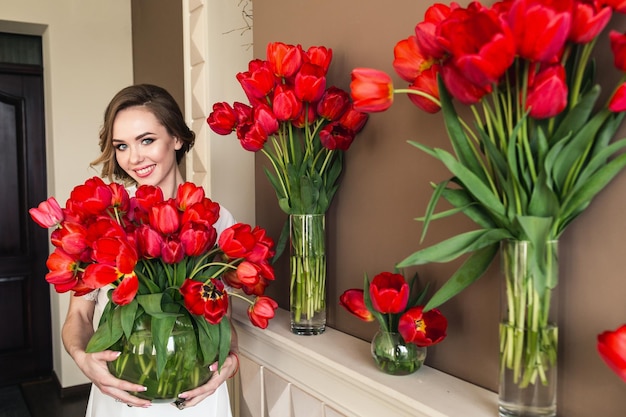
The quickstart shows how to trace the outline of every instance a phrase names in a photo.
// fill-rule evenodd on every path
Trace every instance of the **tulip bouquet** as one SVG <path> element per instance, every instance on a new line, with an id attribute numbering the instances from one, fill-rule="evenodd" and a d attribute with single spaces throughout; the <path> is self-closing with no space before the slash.
<path id="1" fill-rule="evenodd" d="M 466 261 L 426 304 L 426 310 L 440 305 L 463 290 L 482 275 L 495 257 L 500 243 L 511 240 L 529 242 L 529 270 L 521 288 L 506 287 L 510 310 L 503 324 L 508 330 L 501 343 L 501 362 L 515 374 L 514 378 L 522 388 L 539 380 L 547 384 L 545 371 L 553 365 L 556 355 L 556 334 L 538 330 L 546 326 L 550 309 L 550 293 L 558 283 L 551 262 L 557 260 L 548 243 L 558 239 L 572 221 L 588 207 L 591 201 L 626 165 L 626 140 L 611 141 L 626 111 L 626 85 L 621 80 L 604 104 L 598 103 L 601 87 L 595 81 L 595 66 L 591 53 L 614 12 L 626 12 L 622 3 L 612 1 L 594 2 L 575 0 L 505 0 L 488 7 L 474 1 L 467 6 L 436 4 L 428 8 L 422 21 L 415 25 L 415 34 L 395 44 L 393 65 L 398 75 L 409 84 L 408 88 L 395 89 L 390 76 L 378 70 L 357 67 L 352 74 L 351 93 L 357 110 L 372 112 L 388 110 L 396 93 L 406 93 L 413 104 L 428 113 L 442 112 L 452 151 L 410 142 L 414 146 L 443 163 L 452 177 L 436 185 L 424 217 L 423 235 L 427 232 L 430 221 L 461 213 L 475 222 L 480 229 L 460 234 L 416 252 L 399 263 L 397 267 L 449 261 L 468 254 Z M 617 69 L 626 73 L 626 35 L 612 30 L 608 36 Z M 451 205 L 450 209 L 436 213 L 436 206 L 441 197 Z M 532 329 L 536 336 L 526 339 L 513 329 Z M 470 113 L 463 117 L 455 110 L 458 105 L 466 105 Z"/>
<path id="2" fill-rule="evenodd" d="M 603 360 L 620 378 L 626 382 L 626 325 L 622 325 L 617 329 L 613 331 L 605 331 L 598 335 L 597 340 L 597 350 Z"/>
<path id="3" fill-rule="evenodd" d="M 178 385 L 182 381 L 196 386 L 204 382 L 179 362 L 176 369 L 170 369 L 168 337 L 178 323 L 192 329 L 196 336 L 176 360 L 197 359 L 203 370 L 216 359 L 220 367 L 229 353 L 231 342 L 230 320 L 224 319 L 229 303 L 229 294 L 249 301 L 248 317 L 255 326 L 266 328 L 278 304 L 263 293 L 275 275 L 269 261 L 274 252 L 272 241 L 262 229 L 239 223 L 224 230 L 218 239 L 214 225 L 219 218 L 220 206 L 206 197 L 202 188 L 190 183 L 179 185 L 176 198 L 164 200 L 161 188 L 146 185 L 138 187 L 132 198 L 120 183 L 105 184 L 98 176 L 73 189 L 63 209 L 53 196 L 30 210 L 31 217 L 42 227 L 53 228 L 51 239 L 54 249 L 47 261 L 48 273 L 45 278 L 59 292 L 72 291 L 76 296 L 88 294 L 95 290 L 109 291 L 109 298 L 98 327 L 88 344 L 87 351 L 93 352 L 109 349 L 131 339 L 138 326 L 147 326 L 151 331 L 156 351 L 156 363 L 142 366 L 143 373 L 153 372 L 158 380 L 167 373 Z M 146 382 L 146 398 L 165 398 L 180 393 L 180 387 L 161 382 L 160 386 Z M 124 352 L 112 365 L 112 371 L 122 371 L 128 359 Z M 240 288 L 245 295 L 233 290 Z"/>
<path id="4" fill-rule="evenodd" d="M 348 92 L 333 86 L 327 87 L 326 75 L 332 60 L 332 50 L 322 46 L 312 46 L 305 51 L 301 46 L 274 42 L 267 45 L 267 60 L 251 60 L 247 71 L 238 73 L 236 77 L 246 94 L 249 104 L 220 102 L 215 104 L 206 122 L 216 134 L 227 135 L 234 131 L 242 147 L 247 151 L 262 152 L 272 165 L 274 172 L 265 171 L 275 191 L 280 208 L 289 215 L 325 214 L 338 188 L 343 164 L 343 152 L 349 149 L 357 134 L 367 121 L 368 115 L 354 110 Z M 320 233 L 305 246 L 311 249 L 297 254 L 291 261 L 292 280 L 291 285 L 292 306 L 295 306 L 295 322 L 299 321 L 302 314 L 308 319 L 325 307 L 325 261 L 320 266 L 324 248 L 324 234 Z M 288 230 L 286 226 L 278 245 L 279 255 Z M 306 229 L 292 232 L 299 238 L 306 234 Z M 324 227 L 316 224 L 315 229 Z"/>
<path id="5" fill-rule="evenodd" d="M 348 289 L 340 297 L 340 305 L 356 317 L 367 322 L 377 320 L 381 330 L 376 336 L 372 344 L 372 353 L 378 365 L 382 370 L 394 374 L 406 374 L 417 371 L 425 359 L 425 349 L 421 349 L 421 356 L 414 361 L 397 358 L 401 351 L 417 351 L 415 347 L 424 348 L 441 342 L 446 336 L 447 320 L 438 309 L 432 309 L 425 311 L 422 302 L 426 292 L 426 288 L 417 294 L 414 287 L 415 277 L 408 283 L 402 274 L 387 272 L 381 272 L 370 281 L 366 275 L 364 282 L 364 289 Z M 402 348 L 398 349 L 392 342 L 394 339 L 392 335 L 398 333 Z"/>

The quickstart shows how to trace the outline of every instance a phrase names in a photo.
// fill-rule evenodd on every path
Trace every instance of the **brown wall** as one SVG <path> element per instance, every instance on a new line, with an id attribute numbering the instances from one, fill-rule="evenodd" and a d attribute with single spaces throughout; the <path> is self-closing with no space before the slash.
<path id="1" fill-rule="evenodd" d="M 413 219 L 424 214 L 431 190 L 429 184 L 447 178 L 448 174 L 439 163 L 407 144 L 406 140 L 416 140 L 431 146 L 449 148 L 440 114 L 428 116 L 410 104 L 406 97 L 399 96 L 390 111 L 373 116 L 348 152 L 341 187 L 328 214 L 329 242 L 329 322 L 331 326 L 369 341 L 376 329 L 374 324 L 362 323 L 338 307 L 338 297 L 344 289 L 362 286 L 363 273 L 372 275 L 393 268 L 394 264 L 420 247 L 421 224 Z M 595 349 L 596 335 L 604 329 L 615 328 L 626 321 L 626 281 L 623 276 L 626 269 L 625 242 L 626 174 L 621 174 L 570 227 L 561 240 L 559 393 L 559 415 L 568 417 L 623 416 L 626 411 L 626 386 L 600 360 Z M 254 2 L 254 56 L 264 59 L 267 42 L 278 41 L 307 46 L 322 45 L 333 48 L 334 56 L 329 76 L 331 83 L 348 90 L 351 69 L 359 66 L 379 68 L 392 74 L 393 48 L 396 42 L 409 36 L 431 2 L 408 0 L 385 2 L 370 0 L 263 0 Z M 499 287 L 498 266 L 494 265 L 486 275 L 461 295 L 445 304 L 442 309 L 449 320 L 449 336 L 443 343 L 429 350 L 426 364 L 495 391 L 497 386 Z M 277 237 L 286 216 L 277 208 L 275 195 L 261 168 L 267 162 L 262 155 L 257 155 L 257 222 Z M 471 222 L 460 216 L 432 224 L 424 246 L 474 227 Z M 457 267 L 456 263 L 424 266 L 418 269 L 422 280 L 441 285 Z M 282 307 L 288 308 L 288 282 L 286 265 L 282 262 L 274 288 Z M 600 79 L 615 76 L 606 45 L 600 57 Z M 623 28 L 626 18 L 618 15 L 617 21 Z M 397 85 L 405 85 L 395 76 Z"/>

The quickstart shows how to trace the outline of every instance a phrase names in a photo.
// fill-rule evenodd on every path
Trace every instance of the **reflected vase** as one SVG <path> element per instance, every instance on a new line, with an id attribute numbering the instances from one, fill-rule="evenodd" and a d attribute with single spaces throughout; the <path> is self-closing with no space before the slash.
<path id="1" fill-rule="evenodd" d="M 558 241 L 551 241 L 535 246 L 529 242 L 511 240 L 502 242 L 500 252 L 501 256 L 503 280 L 501 301 L 500 344 L 499 415 L 503 417 L 554 417 L 557 412 L 557 356 L 558 328 L 556 324 L 557 299 L 555 290 L 558 280 Z"/>
<path id="2" fill-rule="evenodd" d="M 290 299 L 291 331 L 296 334 L 303 335 L 316 335 L 324 332 L 326 324 L 326 277 L 327 273 L 326 252 L 326 237 L 325 214 L 293 214 L 289 216 L 290 238 Z"/>
<path id="3" fill-rule="evenodd" d="M 391 375 L 406 375 L 411 374 L 420 369 L 426 359 L 427 347 L 419 347 L 412 343 L 406 343 L 400 334 L 401 333 L 389 332 L 380 329 L 374 336 L 371 343 L 371 354 L 379 370 Z"/>
<path id="4" fill-rule="evenodd" d="M 148 390 L 141 392 L 131 392 L 132 395 L 157 403 L 172 402 L 177 399 L 180 393 L 197 387 L 207 382 L 213 374 L 198 356 L 195 330 L 188 317 L 183 317 L 177 320 L 171 333 L 167 338 L 166 347 L 165 363 L 161 372 L 158 371 L 158 365 L 155 342 L 151 329 L 151 317 L 145 314 L 135 322 L 130 338 L 123 336 L 119 342 L 111 348 L 121 352 L 120 356 L 115 360 L 107 363 L 109 370 L 115 377 L 145 386 Z"/>

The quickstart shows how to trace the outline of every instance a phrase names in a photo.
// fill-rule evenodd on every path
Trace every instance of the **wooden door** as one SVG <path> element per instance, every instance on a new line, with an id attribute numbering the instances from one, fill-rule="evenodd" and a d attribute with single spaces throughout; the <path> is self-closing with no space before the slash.
<path id="1" fill-rule="evenodd" d="M 27 210 L 47 198 L 44 117 L 43 80 L 41 68 L 24 65 L 0 65 L 0 386 L 51 375 L 52 359 L 50 299 L 49 286 L 43 277 L 47 271 L 45 264 L 48 254 L 48 232 L 31 221 Z"/>

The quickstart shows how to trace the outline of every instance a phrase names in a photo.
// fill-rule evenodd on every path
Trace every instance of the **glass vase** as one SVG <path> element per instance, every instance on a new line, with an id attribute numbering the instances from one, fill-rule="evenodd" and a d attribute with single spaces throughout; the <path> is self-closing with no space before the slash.
<path id="1" fill-rule="evenodd" d="M 290 297 L 291 331 L 296 334 L 303 335 L 316 335 L 324 332 L 326 323 L 326 278 L 327 268 L 325 247 L 326 243 L 325 214 L 294 214 L 289 216 L 290 226 Z"/>
<path id="2" fill-rule="evenodd" d="M 136 321 L 129 339 L 124 336 L 113 349 L 121 352 L 120 356 L 114 361 L 108 363 L 109 371 L 118 378 L 145 386 L 147 390 L 143 392 L 131 392 L 132 395 L 158 403 L 163 402 L 173 402 L 181 392 L 195 388 L 206 383 L 213 373 L 202 362 L 198 357 L 195 329 L 188 318 L 182 318 L 176 321 L 166 343 L 167 349 L 166 362 L 162 373 L 157 376 L 157 362 L 156 349 L 151 328 L 151 317 L 145 314 Z"/>
<path id="3" fill-rule="evenodd" d="M 502 242 L 500 251 L 501 255 L 503 279 L 501 303 L 500 346 L 499 414 L 503 417 L 523 416 L 528 417 L 543 417 L 556 416 L 557 370 L 557 353 L 558 331 L 556 320 L 557 303 L 555 287 L 558 281 L 558 241 L 551 241 L 535 246 L 529 242 L 511 240 Z"/>
<path id="4" fill-rule="evenodd" d="M 406 343 L 399 333 L 389 332 L 380 329 L 374 336 L 371 343 L 371 353 L 378 368 L 385 373 L 393 375 L 407 375 L 416 372 L 423 364 L 426 358 L 427 350 L 425 347 L 419 347 L 412 343 Z"/>

